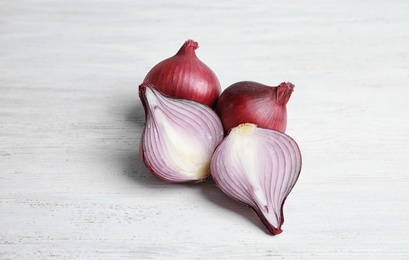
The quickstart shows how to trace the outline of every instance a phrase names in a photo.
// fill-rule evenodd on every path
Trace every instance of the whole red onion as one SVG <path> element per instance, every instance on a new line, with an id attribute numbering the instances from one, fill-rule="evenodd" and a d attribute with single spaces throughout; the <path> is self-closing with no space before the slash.
<path id="1" fill-rule="evenodd" d="M 289 82 L 284 82 L 275 87 L 268 86 L 260 83 L 249 81 L 242 81 L 231 85 L 223 91 L 218 100 L 215 109 L 221 120 L 226 134 L 233 128 L 243 123 L 250 123 L 255 124 L 259 127 L 285 132 L 287 123 L 287 116 L 286 105 L 294 89 L 294 85 Z"/>
<path id="2" fill-rule="evenodd" d="M 211 107 L 213 107 L 221 91 L 220 83 L 216 75 L 207 65 L 197 58 L 195 51 L 198 47 L 198 43 L 192 40 L 187 40 L 175 55 L 160 62 L 150 70 L 144 79 L 144 82 L 151 84 L 162 93 L 170 97 L 177 98 L 187 99 L 196 101 Z"/>

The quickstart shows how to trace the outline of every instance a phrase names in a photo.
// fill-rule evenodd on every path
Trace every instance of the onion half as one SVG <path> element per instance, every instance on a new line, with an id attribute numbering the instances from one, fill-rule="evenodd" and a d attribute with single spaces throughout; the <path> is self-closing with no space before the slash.
<path id="1" fill-rule="evenodd" d="M 149 170 L 160 178 L 172 182 L 197 182 L 205 180 L 210 174 L 210 160 L 215 148 L 223 139 L 223 129 L 220 120 L 214 111 L 209 107 L 197 102 L 189 100 L 172 98 L 163 95 L 152 86 L 148 84 L 143 84 L 139 86 L 139 95 L 145 110 L 145 123 L 140 144 L 140 152 L 141 158 Z"/>
<path id="2" fill-rule="evenodd" d="M 298 179 L 301 169 L 302 160 L 300 150 L 296 142 L 289 136 L 284 133 L 274 130 L 259 128 L 253 124 L 242 124 L 237 127 L 233 128 L 230 133 L 217 148 L 213 155 L 211 163 L 211 174 L 217 186 L 226 194 L 232 198 L 249 206 L 255 211 L 270 233 L 274 235 L 281 233 L 282 231 L 281 227 L 284 221 L 283 206 L 285 201 Z"/>

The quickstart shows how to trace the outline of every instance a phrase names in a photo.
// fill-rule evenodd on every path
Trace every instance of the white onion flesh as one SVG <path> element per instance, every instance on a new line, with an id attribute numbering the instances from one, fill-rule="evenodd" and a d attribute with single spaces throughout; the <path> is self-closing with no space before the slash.
<path id="1" fill-rule="evenodd" d="M 230 133 L 216 149 L 212 158 L 211 165 L 211 170 L 212 176 L 218 187 L 229 196 L 251 207 L 258 215 L 270 233 L 274 235 L 282 232 L 281 227 L 284 221 L 283 210 L 284 202 L 294 186 L 300 174 L 302 161 L 301 153 L 297 144 L 291 137 L 284 133 L 278 131 L 260 128 L 253 124 L 246 123 L 233 128 Z"/>
<path id="2" fill-rule="evenodd" d="M 142 159 L 149 170 L 156 175 L 161 178 L 171 182 L 192 182 L 201 181 L 207 178 L 210 174 L 210 162 L 212 154 L 215 148 L 223 139 L 223 128 L 220 120 L 214 111 L 209 107 L 194 101 L 167 97 L 163 95 L 153 87 L 148 85 L 140 85 L 140 97 L 144 105 L 146 118 L 144 129 L 142 134 L 140 151 Z"/>

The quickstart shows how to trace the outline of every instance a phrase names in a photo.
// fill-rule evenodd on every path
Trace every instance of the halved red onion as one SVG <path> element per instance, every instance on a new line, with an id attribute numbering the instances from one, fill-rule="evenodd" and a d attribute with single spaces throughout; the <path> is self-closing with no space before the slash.
<path id="1" fill-rule="evenodd" d="M 215 150 L 211 162 L 211 174 L 217 186 L 230 197 L 247 205 L 255 211 L 270 233 L 274 235 L 281 233 L 282 231 L 281 227 L 284 221 L 283 210 L 284 202 L 294 186 L 299 176 L 301 169 L 302 159 L 300 150 L 297 144 L 291 137 L 284 133 L 274 130 L 260 128 L 253 124 L 246 123 L 233 128 L 230 133 Z"/>
<path id="2" fill-rule="evenodd" d="M 145 110 L 145 123 L 141 139 L 140 152 L 141 157 L 146 166 L 152 173 L 165 180 L 172 182 L 195 182 L 202 181 L 210 175 L 210 160 L 215 148 L 223 139 L 223 130 L 221 122 L 217 115 L 210 107 L 194 101 L 189 100 L 172 98 L 165 96 L 155 89 L 152 85 L 142 83 L 139 87 L 139 95 Z"/>

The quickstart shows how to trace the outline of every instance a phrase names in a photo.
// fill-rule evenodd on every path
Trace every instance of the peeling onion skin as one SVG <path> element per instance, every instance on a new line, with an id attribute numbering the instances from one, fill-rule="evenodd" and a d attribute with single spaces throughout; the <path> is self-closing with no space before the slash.
<path id="1" fill-rule="evenodd" d="M 232 129 L 230 133 L 216 149 L 213 155 L 211 163 L 211 174 L 217 186 L 227 195 L 233 199 L 245 204 L 253 209 L 265 226 L 270 234 L 276 235 L 282 232 L 281 227 L 284 221 L 284 214 L 283 210 L 284 202 L 296 183 L 301 171 L 302 159 L 300 150 L 296 142 L 288 135 L 279 131 L 260 128 L 253 124 L 246 123 Z"/>
<path id="2" fill-rule="evenodd" d="M 197 42 L 191 40 L 187 40 L 175 55 L 160 62 L 151 69 L 145 77 L 143 81 L 153 85 L 162 93 L 170 97 L 193 100 L 206 105 L 213 108 L 221 91 L 220 83 L 215 73 L 204 63 L 196 56 L 195 50 L 199 47 Z"/>
<path id="3" fill-rule="evenodd" d="M 221 119 L 226 135 L 232 128 L 244 123 L 252 123 L 264 128 L 285 132 L 287 124 L 287 111 L 286 106 L 295 86 L 289 82 L 284 82 L 275 87 L 268 86 L 263 84 L 251 81 L 243 81 L 232 84 L 223 91 L 218 100 L 216 105 L 215 110 Z"/>
<path id="4" fill-rule="evenodd" d="M 210 160 L 215 148 L 223 140 L 223 130 L 221 122 L 216 113 L 209 107 L 200 103 L 191 100 L 171 98 L 162 94 L 149 84 L 144 83 L 139 86 L 139 95 L 145 111 L 145 123 L 140 142 L 140 156 L 149 171 L 160 178 L 167 181 L 176 183 L 191 182 L 200 182 L 206 180 L 210 175 Z"/>

